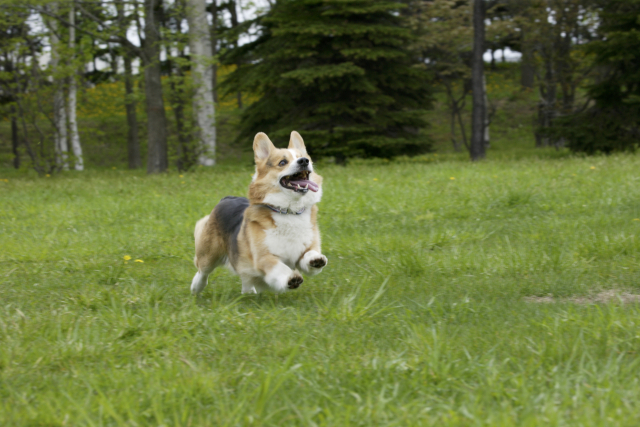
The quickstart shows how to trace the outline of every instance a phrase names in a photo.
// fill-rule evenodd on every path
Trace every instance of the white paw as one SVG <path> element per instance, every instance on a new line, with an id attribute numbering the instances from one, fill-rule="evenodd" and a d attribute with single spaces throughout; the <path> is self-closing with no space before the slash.
<path id="1" fill-rule="evenodd" d="M 290 283 L 294 276 L 301 277 L 299 273 L 295 272 L 283 263 L 280 262 L 269 271 L 267 275 L 264 277 L 264 281 L 268 284 L 271 289 L 276 292 L 285 292 L 289 289 L 292 289 L 299 286 L 299 284 L 296 286 L 291 288 Z"/>
<path id="2" fill-rule="evenodd" d="M 289 278 L 287 284 L 287 288 L 290 289 L 296 289 L 303 283 L 303 279 L 301 275 L 296 271 L 295 270 Z"/>
<path id="3" fill-rule="evenodd" d="M 326 256 L 323 255 L 316 251 L 308 251 L 304 256 L 300 262 L 300 267 L 302 271 L 310 275 L 314 275 L 320 273 L 324 267 L 328 264 L 328 260 Z"/>
<path id="4" fill-rule="evenodd" d="M 204 275 L 199 272 L 197 272 L 192 281 L 191 287 L 191 291 L 193 295 L 197 295 L 198 294 L 206 287 L 207 283 L 207 276 Z"/>

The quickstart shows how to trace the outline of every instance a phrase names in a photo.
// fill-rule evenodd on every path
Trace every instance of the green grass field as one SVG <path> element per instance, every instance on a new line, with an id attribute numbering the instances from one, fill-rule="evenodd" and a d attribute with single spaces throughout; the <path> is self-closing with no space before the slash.
<path id="1" fill-rule="evenodd" d="M 556 159 L 549 153 L 535 157 L 508 156 L 475 164 L 442 155 L 430 155 L 413 162 L 371 162 L 342 167 L 319 163 L 318 170 L 325 178 L 325 194 L 319 210 L 324 252 L 330 260 L 324 272 L 290 293 L 241 296 L 240 280 L 220 268 L 201 298 L 191 297 L 188 286 L 194 273 L 192 225 L 225 195 L 245 195 L 251 172 L 251 166 L 221 166 L 215 170 L 147 177 L 141 172 L 111 170 L 65 173 L 46 178 L 0 169 L 0 269 L 0 425 L 5 426 L 241 426 L 257 425 L 380 426 L 434 425 L 493 426 L 636 426 L 640 421 L 640 306 L 615 298 L 606 303 L 594 303 L 601 292 L 640 294 L 640 155 Z"/>

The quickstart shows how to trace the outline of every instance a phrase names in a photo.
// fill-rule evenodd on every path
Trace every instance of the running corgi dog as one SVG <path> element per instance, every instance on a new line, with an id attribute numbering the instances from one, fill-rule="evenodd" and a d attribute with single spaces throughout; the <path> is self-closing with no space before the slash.
<path id="1" fill-rule="evenodd" d="M 309 275 L 317 275 L 327 264 L 328 260 L 320 251 L 320 235 L 317 223 L 317 205 L 322 195 L 322 177 L 316 174 L 302 138 L 298 132 L 292 131 L 288 149 L 277 149 L 265 133 L 259 133 L 255 136 L 253 147 L 256 167 L 249 189 L 248 199 L 241 197 L 225 197 L 215 207 L 211 214 L 197 221 L 194 232 L 196 252 L 194 262 L 198 271 L 192 281 L 191 292 L 198 295 L 206 286 L 208 277 L 215 268 L 224 264 L 242 279 L 242 293 L 259 293 L 268 289 L 279 292 L 297 288 L 304 282 L 300 272 Z"/>

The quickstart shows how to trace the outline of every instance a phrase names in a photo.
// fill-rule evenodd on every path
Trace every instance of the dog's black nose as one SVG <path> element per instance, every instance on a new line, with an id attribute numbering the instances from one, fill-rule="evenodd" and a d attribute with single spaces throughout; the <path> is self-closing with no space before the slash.
<path id="1" fill-rule="evenodd" d="M 298 164 L 302 166 L 308 166 L 310 162 L 308 158 L 304 158 L 304 157 L 297 160 Z"/>

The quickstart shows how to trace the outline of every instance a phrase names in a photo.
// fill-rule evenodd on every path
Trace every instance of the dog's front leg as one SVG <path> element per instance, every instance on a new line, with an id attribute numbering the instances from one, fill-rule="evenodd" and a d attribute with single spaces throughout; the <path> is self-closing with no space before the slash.
<path id="1" fill-rule="evenodd" d="M 271 256 L 272 259 L 267 261 L 263 260 L 262 264 L 271 264 L 260 269 L 265 272 L 264 280 L 275 292 L 284 292 L 290 289 L 296 289 L 302 284 L 303 280 L 302 276 L 298 272 L 293 270 L 275 257 L 275 256 Z"/>
<path id="2" fill-rule="evenodd" d="M 300 260 L 298 264 L 299 268 L 306 274 L 310 275 L 314 275 L 319 274 L 322 270 L 328 263 L 327 257 L 323 255 L 319 252 L 315 250 L 308 250 L 303 256 Z"/>
<path id="3" fill-rule="evenodd" d="M 261 273 L 263 281 L 273 290 L 277 292 L 284 292 L 290 289 L 296 289 L 303 283 L 303 279 L 299 272 L 293 270 L 285 264 L 276 256 L 269 252 L 268 248 L 264 244 L 264 230 L 257 222 L 251 222 L 248 226 L 249 232 L 248 234 L 254 262 L 254 269 Z"/>

